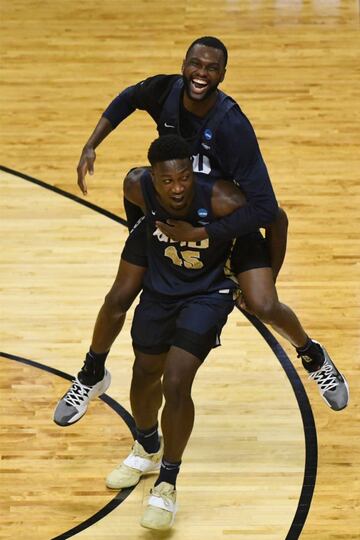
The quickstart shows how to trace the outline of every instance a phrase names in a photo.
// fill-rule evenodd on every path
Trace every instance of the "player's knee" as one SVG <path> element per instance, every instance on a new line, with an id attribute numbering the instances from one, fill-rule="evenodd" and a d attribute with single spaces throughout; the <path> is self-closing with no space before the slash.
<path id="1" fill-rule="evenodd" d="M 161 378 L 162 374 L 162 367 L 159 365 L 153 364 L 149 362 L 145 362 L 138 358 L 136 358 L 133 367 L 132 371 L 133 375 L 133 380 L 138 381 L 144 381 L 144 379 L 150 379 L 157 380 Z"/>
<path id="2" fill-rule="evenodd" d="M 120 317 L 124 315 L 132 304 L 133 299 L 132 295 L 128 294 L 127 291 L 120 288 L 115 288 L 113 287 L 105 297 L 104 303 L 108 311 L 115 317 Z"/>
<path id="3" fill-rule="evenodd" d="M 246 300 L 246 303 L 250 311 L 259 318 L 262 322 L 267 323 L 271 323 L 276 313 L 277 308 L 279 304 L 277 298 L 273 297 L 261 297 L 259 298 L 253 298 L 250 300 Z"/>
<path id="4" fill-rule="evenodd" d="M 166 403 L 170 404 L 174 407 L 179 406 L 182 402 L 190 397 L 191 393 L 191 388 L 183 379 L 179 374 L 174 373 L 172 374 L 165 374 L 163 380 L 163 393 Z"/>

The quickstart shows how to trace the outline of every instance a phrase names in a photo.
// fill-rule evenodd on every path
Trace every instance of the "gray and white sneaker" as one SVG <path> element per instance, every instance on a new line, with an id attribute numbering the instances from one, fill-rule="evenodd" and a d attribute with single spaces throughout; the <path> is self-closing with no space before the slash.
<path id="1" fill-rule="evenodd" d="M 320 369 L 309 373 L 309 379 L 313 380 L 317 383 L 320 394 L 329 407 L 334 410 L 339 411 L 343 409 L 348 405 L 349 399 L 349 386 L 344 376 L 339 371 L 323 346 L 314 340 L 313 341 L 319 345 L 322 350 L 324 357 L 324 362 Z M 303 357 L 305 355 L 299 355 Z"/>
<path id="2" fill-rule="evenodd" d="M 109 388 L 111 381 L 111 377 L 110 372 L 105 369 L 104 378 L 93 386 L 88 386 L 80 382 L 78 378 L 75 378 L 71 387 L 70 388 L 59 401 L 55 409 L 53 418 L 54 422 L 60 426 L 67 426 L 76 423 L 86 412 L 90 401 L 103 394 Z"/>

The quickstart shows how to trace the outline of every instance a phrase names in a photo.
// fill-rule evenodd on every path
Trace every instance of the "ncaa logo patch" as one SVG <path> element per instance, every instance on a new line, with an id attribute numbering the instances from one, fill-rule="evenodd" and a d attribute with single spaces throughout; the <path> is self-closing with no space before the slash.
<path id="1" fill-rule="evenodd" d="M 205 129 L 204 134 L 204 138 L 208 141 L 210 141 L 212 138 L 213 134 L 211 130 L 209 129 Z"/>
<path id="2" fill-rule="evenodd" d="M 207 217 L 208 213 L 206 209 L 205 208 L 201 208 L 197 210 L 197 213 L 200 218 L 203 218 Z"/>

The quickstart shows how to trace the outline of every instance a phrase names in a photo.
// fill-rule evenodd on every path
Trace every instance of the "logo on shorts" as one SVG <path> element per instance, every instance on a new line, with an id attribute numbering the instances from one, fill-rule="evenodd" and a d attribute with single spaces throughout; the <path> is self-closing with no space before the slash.
<path id="1" fill-rule="evenodd" d="M 204 138 L 208 141 L 210 141 L 212 139 L 213 135 L 212 131 L 209 129 L 205 129 L 204 134 Z"/>
<path id="2" fill-rule="evenodd" d="M 201 208 L 197 210 L 197 213 L 200 218 L 203 218 L 207 217 L 208 213 L 206 209 L 205 208 Z"/>

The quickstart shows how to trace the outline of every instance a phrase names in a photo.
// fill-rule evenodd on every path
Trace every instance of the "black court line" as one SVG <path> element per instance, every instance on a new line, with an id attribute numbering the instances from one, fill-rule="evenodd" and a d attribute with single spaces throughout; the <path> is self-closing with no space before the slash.
<path id="1" fill-rule="evenodd" d="M 305 440 L 306 453 L 304 475 L 302 488 L 296 512 L 289 530 L 284 540 L 298 540 L 307 518 L 311 503 L 315 487 L 317 471 L 318 455 L 317 439 L 316 428 L 312 411 L 306 392 L 301 380 L 286 353 L 276 339 L 260 320 L 240 309 L 242 313 L 257 330 L 267 343 L 277 358 L 285 372 L 291 384 L 298 403 L 302 418 Z M 62 195 L 94 210 L 126 226 L 125 220 L 87 201 L 41 181 L 8 168 L 0 165 L 0 169 Z M 68 536 L 62 536 L 51 540 L 62 540 L 75 534 L 74 529 L 63 534 L 72 533 Z M 83 527 L 82 530 L 99 520 L 101 517 Z M 104 514 L 105 515 L 111 511 L 111 509 Z M 123 501 L 121 500 L 114 508 Z M 77 527 L 82 527 L 82 523 Z M 53 369 L 49 367 L 49 371 Z"/>
<path id="2" fill-rule="evenodd" d="M 116 494 L 114 498 L 96 513 L 87 519 L 71 529 L 55 537 L 50 540 L 65 540 L 84 530 L 103 518 L 121 504 L 130 494 L 136 486 L 130 488 L 124 489 Z M 52 367 L 40 363 L 35 361 L 4 352 L 0 352 L 0 357 L 16 361 L 47 372 L 70 381 L 74 380 L 72 375 Z M 99 398 L 110 406 L 123 420 L 129 429 L 134 439 L 136 431 L 134 420 L 130 413 L 117 402 L 106 394 L 102 394 Z"/>
<path id="3" fill-rule="evenodd" d="M 274 353 L 285 372 L 291 384 L 298 403 L 302 418 L 305 440 L 305 468 L 302 488 L 296 512 L 290 528 L 285 540 L 298 540 L 306 520 L 310 508 L 316 481 L 318 457 L 317 435 L 315 423 L 310 403 L 304 387 L 292 363 L 284 350 L 275 338 L 262 322 L 254 316 L 240 309 L 243 314 L 253 325 L 262 336 Z"/>
<path id="4" fill-rule="evenodd" d="M 62 189 L 30 176 L 19 172 L 4 166 L 0 165 L 0 170 L 7 173 L 35 184 L 39 186 L 54 192 L 91 209 L 127 227 L 127 221 L 113 213 L 102 208 L 84 199 L 63 190 Z"/>

